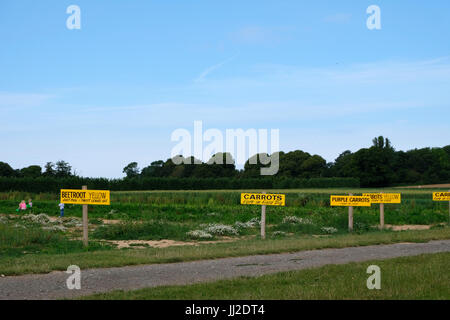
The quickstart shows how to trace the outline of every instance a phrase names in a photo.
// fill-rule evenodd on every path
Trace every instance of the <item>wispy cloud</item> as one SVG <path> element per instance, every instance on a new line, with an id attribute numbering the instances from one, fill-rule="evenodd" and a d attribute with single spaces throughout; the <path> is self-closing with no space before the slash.
<path id="1" fill-rule="evenodd" d="M 446 108 L 450 102 L 450 93 L 447 89 L 450 85 L 450 58 L 444 58 L 414 61 L 387 61 L 315 68 L 283 65 L 269 65 L 250 67 L 245 75 L 226 77 L 216 77 L 204 82 L 206 76 L 233 58 L 230 58 L 205 70 L 197 79 L 197 84 L 174 89 L 178 97 L 177 101 L 149 102 L 148 104 L 123 106 L 94 106 L 83 109 L 83 115 L 86 119 L 78 119 L 77 124 L 86 121 L 117 125 L 126 123 L 134 127 L 138 124 L 144 126 L 169 127 L 196 120 L 200 114 L 202 119 L 214 125 L 238 124 L 244 126 L 257 122 L 290 123 L 294 122 L 340 120 L 344 121 L 353 117 L 360 116 L 369 122 L 377 118 L 379 113 L 393 118 L 402 117 L 418 110 L 448 112 Z M 103 113 L 102 119 L 92 118 L 91 113 Z M 197 99 L 203 96 L 205 92 L 209 93 L 207 99 Z"/>
<path id="2" fill-rule="evenodd" d="M 249 43 L 259 43 L 264 42 L 273 37 L 273 32 L 270 30 L 257 26 L 249 26 L 242 28 L 236 32 L 235 36 L 238 41 Z"/>
<path id="3" fill-rule="evenodd" d="M 204 81 L 207 75 L 218 69 L 227 63 L 231 61 L 237 57 L 238 55 L 238 53 L 231 57 L 215 65 L 209 67 L 202 72 L 194 81 L 195 82 L 200 82 Z"/>
<path id="4" fill-rule="evenodd" d="M 239 44 L 256 45 L 268 45 L 277 44 L 284 40 L 288 39 L 294 28 L 283 26 L 272 27 L 252 26 L 246 26 L 241 28 L 235 32 L 230 35 L 233 41 Z"/>
<path id="5" fill-rule="evenodd" d="M 381 95 L 394 92 L 393 86 L 406 89 L 412 94 L 411 85 L 421 86 L 432 91 L 436 89 L 436 85 L 444 86 L 450 84 L 450 57 L 416 61 L 381 61 L 363 64 L 335 65 L 314 68 L 289 65 L 270 64 L 251 66 L 242 76 L 214 79 L 204 84 L 205 89 L 214 90 L 221 89 L 228 92 L 232 90 L 244 90 L 248 92 L 270 88 L 272 92 L 276 90 L 279 96 L 283 93 L 298 94 L 298 89 L 306 89 L 314 91 L 328 89 L 334 91 L 347 92 L 353 96 L 358 96 L 357 88 L 361 88 L 367 91 L 377 92 Z M 446 95 L 448 90 L 441 93 Z M 425 89 L 422 93 L 428 93 Z"/>
<path id="6" fill-rule="evenodd" d="M 29 107 L 35 107 L 41 105 L 50 99 L 54 97 L 53 95 L 45 94 L 24 93 L 20 93 L 0 92 L 0 108 L 6 108 Z"/>
<path id="7" fill-rule="evenodd" d="M 325 22 L 332 23 L 346 23 L 350 21 L 352 17 L 352 14 L 348 13 L 335 13 L 337 14 L 330 15 L 325 17 L 324 20 Z"/>

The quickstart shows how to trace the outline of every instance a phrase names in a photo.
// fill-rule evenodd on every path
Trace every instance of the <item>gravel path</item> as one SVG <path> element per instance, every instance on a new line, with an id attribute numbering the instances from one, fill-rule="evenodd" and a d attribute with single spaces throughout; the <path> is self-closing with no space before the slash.
<path id="1" fill-rule="evenodd" d="M 68 298 L 120 289 L 128 290 L 165 285 L 179 285 L 218 280 L 242 276 L 256 276 L 278 272 L 303 269 L 331 264 L 343 264 L 351 262 L 358 262 L 376 259 L 382 259 L 418 255 L 427 253 L 450 252 L 450 239 L 425 243 L 402 243 L 398 244 L 304 251 L 295 253 L 252 256 L 178 263 L 120 267 L 116 268 L 88 269 L 81 271 L 81 290 L 67 290 L 66 281 L 69 276 L 66 272 L 53 272 L 49 274 L 14 276 L 0 278 L 0 299 L 47 299 Z"/>

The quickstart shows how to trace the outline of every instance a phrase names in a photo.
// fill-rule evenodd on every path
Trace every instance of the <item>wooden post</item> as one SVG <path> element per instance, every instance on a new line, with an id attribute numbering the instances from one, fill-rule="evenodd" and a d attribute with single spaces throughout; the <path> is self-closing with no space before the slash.
<path id="1" fill-rule="evenodd" d="M 265 239 L 265 234 L 266 216 L 266 205 L 262 205 L 261 214 L 261 239 Z M 265 190 L 263 193 L 264 194 L 266 194 Z"/>
<path id="2" fill-rule="evenodd" d="M 352 232 L 353 230 L 353 206 L 350 206 L 348 210 L 348 226 L 349 232 Z M 351 194 L 350 192 L 349 196 L 353 196 L 352 192 Z"/>
<path id="3" fill-rule="evenodd" d="M 88 245 L 88 205 L 82 205 L 82 210 L 83 228 L 83 243 L 86 248 Z M 87 190 L 87 186 L 82 186 L 82 190 Z"/>
<path id="4" fill-rule="evenodd" d="M 384 228 L 384 203 L 380 203 L 380 229 L 383 230 Z M 383 193 L 382 191 L 381 194 Z"/>

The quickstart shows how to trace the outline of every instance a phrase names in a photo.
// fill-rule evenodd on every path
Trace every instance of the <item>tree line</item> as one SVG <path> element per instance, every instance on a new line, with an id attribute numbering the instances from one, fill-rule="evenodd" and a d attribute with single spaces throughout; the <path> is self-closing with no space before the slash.
<path id="1" fill-rule="evenodd" d="M 256 185 L 256 181 L 276 181 L 276 185 L 289 185 L 289 183 L 280 181 L 297 181 L 294 187 L 304 186 L 306 181 L 313 179 L 348 178 L 345 183 L 335 181 L 333 187 L 349 183 L 355 187 L 356 181 L 363 187 L 385 187 L 405 184 L 422 184 L 445 183 L 450 182 L 450 145 L 440 148 L 425 148 L 406 151 L 396 151 L 388 138 L 381 136 L 373 139 L 370 147 L 361 149 L 353 153 L 348 150 L 343 152 L 332 162 L 327 163 L 320 155 L 313 155 L 300 150 L 289 152 L 279 152 L 279 169 L 277 174 L 273 177 L 268 178 L 260 175 L 260 168 L 271 165 L 262 165 L 260 160 L 269 156 L 265 154 L 257 154 L 247 160 L 242 170 L 237 170 L 231 155 L 227 153 L 216 153 L 206 164 L 193 157 L 178 160 L 183 160 L 183 164 L 175 164 L 172 159 L 154 161 L 144 168 L 140 169 L 137 162 L 130 163 L 123 170 L 126 176 L 123 180 L 123 185 L 134 181 L 136 188 L 140 180 L 169 186 L 177 180 L 201 181 L 209 179 L 223 179 L 231 181 L 228 185 L 232 188 L 239 185 L 238 180 L 253 181 L 247 185 Z M 48 162 L 43 169 L 35 165 L 15 170 L 6 163 L 0 161 L 0 177 L 19 178 L 52 178 L 56 179 L 76 177 L 76 173 L 72 172 L 72 168 L 66 161 L 57 161 L 56 163 Z M 180 182 L 175 185 L 182 187 L 184 183 Z M 141 182 L 142 187 L 149 184 Z M 329 185 L 328 181 L 323 186 Z"/>
<path id="2" fill-rule="evenodd" d="M 362 187 L 385 187 L 404 184 L 429 184 L 450 182 L 450 145 L 440 148 L 425 148 L 406 151 L 396 151 L 388 138 L 381 136 L 373 139 L 370 147 L 361 149 L 353 153 L 348 150 L 343 152 L 332 162 L 327 163 L 325 159 L 319 155 L 313 155 L 300 150 L 289 152 L 279 152 L 279 168 L 276 178 L 298 178 L 303 179 L 336 177 L 349 178 L 358 178 Z M 145 177 L 171 177 L 182 178 L 193 177 L 197 178 L 226 177 L 242 179 L 249 178 L 261 178 L 260 168 L 271 165 L 262 165 L 260 159 L 265 159 L 270 155 L 264 154 L 257 154 L 246 161 L 243 170 L 237 170 L 234 164 L 227 164 L 232 155 L 226 153 L 217 153 L 206 164 L 192 157 L 186 159 L 188 164 L 175 165 L 171 159 L 155 161 L 140 171 L 136 162 L 129 163 L 123 170 L 128 178 Z M 222 159 L 222 164 L 217 164 L 217 158 Z"/>
<path id="3" fill-rule="evenodd" d="M 9 164 L 4 162 L 0 162 L 0 177 L 30 178 L 46 177 L 55 178 L 65 178 L 73 176 L 76 176 L 76 172 L 72 172 L 72 166 L 67 162 L 60 160 L 55 163 L 51 162 L 47 162 L 44 168 L 44 172 L 41 166 L 37 165 L 33 165 L 20 169 L 13 169 Z"/>
<path id="4" fill-rule="evenodd" d="M 313 178 L 309 179 L 268 177 L 258 178 L 177 178 L 170 177 L 150 178 L 144 178 L 140 177 L 121 179 L 88 178 L 73 176 L 72 177 L 62 178 L 41 177 L 35 178 L 0 177 L 0 192 L 18 191 L 38 193 L 46 192 L 53 193 L 57 193 L 62 189 L 79 189 L 84 185 L 93 190 L 129 191 L 152 190 L 222 190 L 227 189 L 231 190 L 242 189 L 286 189 L 309 188 L 359 188 L 359 179 L 355 178 Z"/>

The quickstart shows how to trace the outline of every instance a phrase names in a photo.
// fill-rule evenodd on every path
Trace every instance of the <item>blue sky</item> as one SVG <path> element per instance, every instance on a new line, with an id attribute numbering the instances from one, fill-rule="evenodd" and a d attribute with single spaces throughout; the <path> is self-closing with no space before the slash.
<path id="1" fill-rule="evenodd" d="M 280 150 L 287 151 L 300 149 L 333 161 L 341 152 L 369 146 L 373 137 L 380 135 L 388 136 L 396 149 L 406 150 L 418 147 L 441 147 L 450 143 L 450 2 L 446 0 L 424 1 L 320 1 L 102 1 L 98 0 L 46 1 L 1 0 L 0 8 L 0 159 L 16 168 L 63 159 L 69 162 L 79 174 L 86 176 L 122 177 L 122 167 L 135 160 L 141 168 L 155 160 L 168 158 L 176 143 L 171 141 L 171 133 L 180 127 L 193 131 L 194 120 L 202 120 L 204 129 L 280 129 Z M 81 30 L 66 29 L 66 8 L 73 3 L 81 8 Z M 368 30 L 366 8 L 374 4 L 381 8 L 381 30 Z"/>

